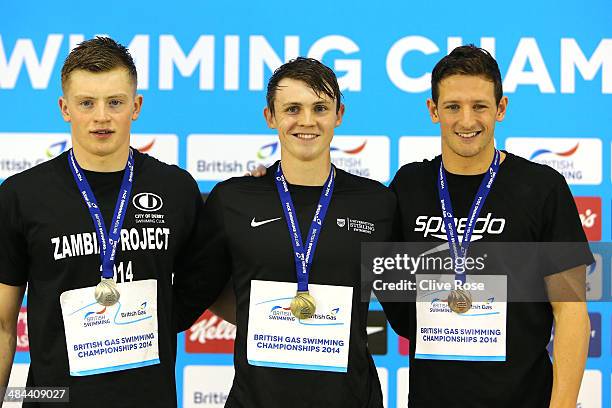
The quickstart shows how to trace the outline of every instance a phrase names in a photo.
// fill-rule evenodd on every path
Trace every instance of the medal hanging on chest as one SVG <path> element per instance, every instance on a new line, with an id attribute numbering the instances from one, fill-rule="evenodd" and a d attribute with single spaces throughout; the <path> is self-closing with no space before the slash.
<path id="1" fill-rule="evenodd" d="M 133 151 L 130 150 L 112 220 L 110 232 L 107 232 L 103 217 L 92 190 L 83 171 L 76 160 L 72 148 L 68 155 L 69 165 L 81 196 L 86 204 L 94 225 L 100 247 L 101 271 L 101 280 L 96 287 L 94 293 L 95 301 L 104 306 L 111 306 L 117 303 L 121 297 L 114 279 L 114 262 L 116 257 L 117 247 L 120 240 L 120 234 L 130 197 L 134 174 L 134 162 Z"/>
<path id="2" fill-rule="evenodd" d="M 454 219 L 452 206 L 445 173 L 443 162 L 441 162 L 438 176 L 438 187 L 439 197 L 442 209 L 442 214 L 451 256 L 455 270 L 455 279 L 465 285 L 466 277 L 465 273 L 457 271 L 456 266 L 459 262 L 464 265 L 471 239 L 479 214 L 490 191 L 500 166 L 500 154 L 499 150 L 495 149 L 493 160 L 487 172 L 483 177 L 475 198 L 468 214 L 468 222 L 465 227 L 461 242 L 459 242 L 459 237 Z M 455 312 L 460 314 L 469 311 L 472 305 L 472 297 L 469 291 L 461 289 L 451 290 L 447 298 L 447 302 L 450 309 Z"/>
<path id="3" fill-rule="evenodd" d="M 275 177 L 275 182 L 282 205 L 293 248 L 297 279 L 297 292 L 290 305 L 291 313 L 300 320 L 311 318 L 316 312 L 316 302 L 313 296 L 308 291 L 309 274 L 312 266 L 312 262 L 324 220 L 332 197 L 334 186 L 334 166 L 331 166 L 330 173 L 324 185 L 308 234 L 308 246 L 304 247 L 295 209 L 280 163 L 279 162 Z"/>

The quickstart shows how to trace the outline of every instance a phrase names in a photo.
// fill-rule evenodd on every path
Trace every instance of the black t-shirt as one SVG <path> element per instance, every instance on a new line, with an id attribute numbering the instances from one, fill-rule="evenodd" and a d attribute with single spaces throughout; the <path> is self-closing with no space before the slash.
<path id="1" fill-rule="evenodd" d="M 360 277 L 360 250 L 361 242 L 390 240 L 396 205 L 394 194 L 379 183 L 352 175 L 338 169 L 333 196 L 323 225 L 313 261 L 309 282 L 315 284 L 353 286 L 353 293 L 348 365 L 346 373 L 262 367 L 249 365 L 246 354 L 251 280 L 297 282 L 292 245 L 282 207 L 274 180 L 275 164 L 265 177 L 256 179 L 250 177 L 234 178 L 217 185 L 208 197 L 205 207 L 205 214 L 210 223 L 210 232 L 205 245 L 210 256 L 206 269 L 216 271 L 216 275 L 207 274 L 207 279 L 217 278 L 227 282 L 230 270 L 236 297 L 237 311 L 237 333 L 235 345 L 235 378 L 226 406 L 233 408 L 268 408 L 273 407 L 316 408 L 323 407 L 382 408 L 382 395 L 376 369 L 366 344 L 368 302 L 361 302 Z M 323 187 L 291 186 L 290 190 L 304 242 Z M 250 222 L 273 219 L 278 219 L 260 226 L 252 227 Z M 357 223 L 348 221 L 364 221 L 368 227 L 354 228 Z M 370 233 L 363 231 L 371 226 Z"/>
<path id="2" fill-rule="evenodd" d="M 200 253 L 195 243 L 202 242 L 203 223 L 202 218 L 203 203 L 196 183 L 188 173 L 175 166 L 169 166 L 149 156 L 135 152 L 135 172 L 131 198 L 127 208 L 115 264 L 118 283 L 151 279 L 157 279 L 159 364 L 141 368 L 80 377 L 70 377 L 65 336 L 59 297 L 61 293 L 74 289 L 95 286 L 100 280 L 100 258 L 93 222 L 70 171 L 67 153 L 7 179 L 0 188 L 0 282 L 10 285 L 28 285 L 27 305 L 31 363 L 27 382 L 28 386 L 64 386 L 70 388 L 70 406 L 131 407 L 139 406 L 162 407 L 176 406 L 175 365 L 177 320 L 174 315 L 178 295 L 191 285 L 201 272 Z M 124 172 L 98 173 L 86 171 L 86 175 L 100 207 L 108 230 Z M 204 296 L 200 300 L 205 308 L 210 302 Z"/>
<path id="3" fill-rule="evenodd" d="M 546 347 L 550 339 L 553 318 L 551 305 L 547 302 L 510 302 L 507 306 L 506 362 L 474 362 L 415 359 L 416 335 L 416 310 L 413 304 L 407 306 L 410 323 L 400 322 L 406 331 L 402 334 L 410 338 L 410 385 L 409 407 L 475 407 L 482 408 L 499 407 L 548 408 L 552 386 L 552 366 Z M 479 215 L 480 242 L 586 242 L 572 195 L 563 177 L 551 168 L 530 162 L 508 152 Z M 442 229 L 440 201 L 438 197 L 437 178 L 441 159 L 439 155 L 435 160 L 405 165 L 397 173 L 391 185 L 397 195 L 404 242 L 446 242 L 446 234 Z M 466 218 L 484 175 L 464 176 L 446 173 L 455 218 Z M 558 263 L 541 273 L 522 277 L 523 283 L 544 289 L 544 276 L 560 272 L 576 266 L 594 262 L 588 246 L 585 244 L 571 247 L 577 251 L 565 255 L 562 263 Z"/>

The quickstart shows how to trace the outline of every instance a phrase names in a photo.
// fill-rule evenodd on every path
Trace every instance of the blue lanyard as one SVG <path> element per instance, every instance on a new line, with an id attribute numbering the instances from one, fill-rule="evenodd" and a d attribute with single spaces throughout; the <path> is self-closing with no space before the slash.
<path id="1" fill-rule="evenodd" d="M 87 206 L 94 224 L 99 242 L 101 247 L 100 255 L 102 266 L 102 277 L 108 279 L 114 277 L 114 263 L 121 230 L 127 209 L 127 204 L 130 198 L 133 181 L 134 171 L 134 164 L 133 151 L 130 149 L 129 155 L 113 216 L 110 233 L 107 233 L 102 214 L 89 184 L 83 171 L 75 159 L 72 148 L 69 153 L 69 165 L 78 188 Z"/>
<path id="2" fill-rule="evenodd" d="M 478 216 L 490 191 L 500 166 L 500 155 L 499 150 L 495 149 L 494 157 L 492 162 L 480 185 L 468 215 L 467 225 L 465 227 L 461 244 L 458 240 L 458 234 L 453 215 L 453 211 L 443 164 L 441 161 L 438 178 L 438 189 L 446 235 L 449 243 L 451 256 L 455 265 L 458 258 L 465 259 Z M 456 273 L 456 278 L 465 283 L 465 274 Z"/>
<path id="3" fill-rule="evenodd" d="M 328 178 L 324 185 L 308 234 L 308 247 L 304 248 L 296 212 L 291 197 L 280 163 L 279 163 L 275 179 L 276 185 L 283 208 L 285 217 L 294 251 L 294 257 L 295 261 L 298 285 L 298 291 L 308 291 L 309 274 L 311 269 L 313 256 L 327 211 L 330 203 L 334 187 L 334 169 L 332 165 Z"/>

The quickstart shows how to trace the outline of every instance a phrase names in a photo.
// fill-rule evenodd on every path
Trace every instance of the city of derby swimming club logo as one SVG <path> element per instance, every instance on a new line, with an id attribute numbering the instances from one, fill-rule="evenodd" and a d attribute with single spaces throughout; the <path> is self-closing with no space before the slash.
<path id="1" fill-rule="evenodd" d="M 316 326 L 345 325 L 341 322 L 338 322 L 339 314 L 341 310 L 341 307 L 336 307 L 326 310 L 317 310 L 311 318 L 303 320 L 299 320 L 292 314 L 289 306 L 293 297 L 266 300 L 258 303 L 255 306 L 261 306 L 260 308 L 262 312 L 267 314 L 268 320 L 293 321 L 303 325 Z"/>

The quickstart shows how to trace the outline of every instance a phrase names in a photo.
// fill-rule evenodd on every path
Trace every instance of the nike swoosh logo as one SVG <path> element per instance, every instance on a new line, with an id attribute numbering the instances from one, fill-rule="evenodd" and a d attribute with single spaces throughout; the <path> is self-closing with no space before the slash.
<path id="1" fill-rule="evenodd" d="M 367 335 L 376 334 L 374 333 L 382 332 L 384 329 L 384 327 L 378 326 L 373 327 L 369 326 L 367 328 Z"/>
<path id="2" fill-rule="evenodd" d="M 255 217 L 254 217 L 251 222 L 250 226 L 254 228 L 268 223 L 276 221 L 282 219 L 279 217 L 277 218 L 260 221 L 255 221 Z"/>

